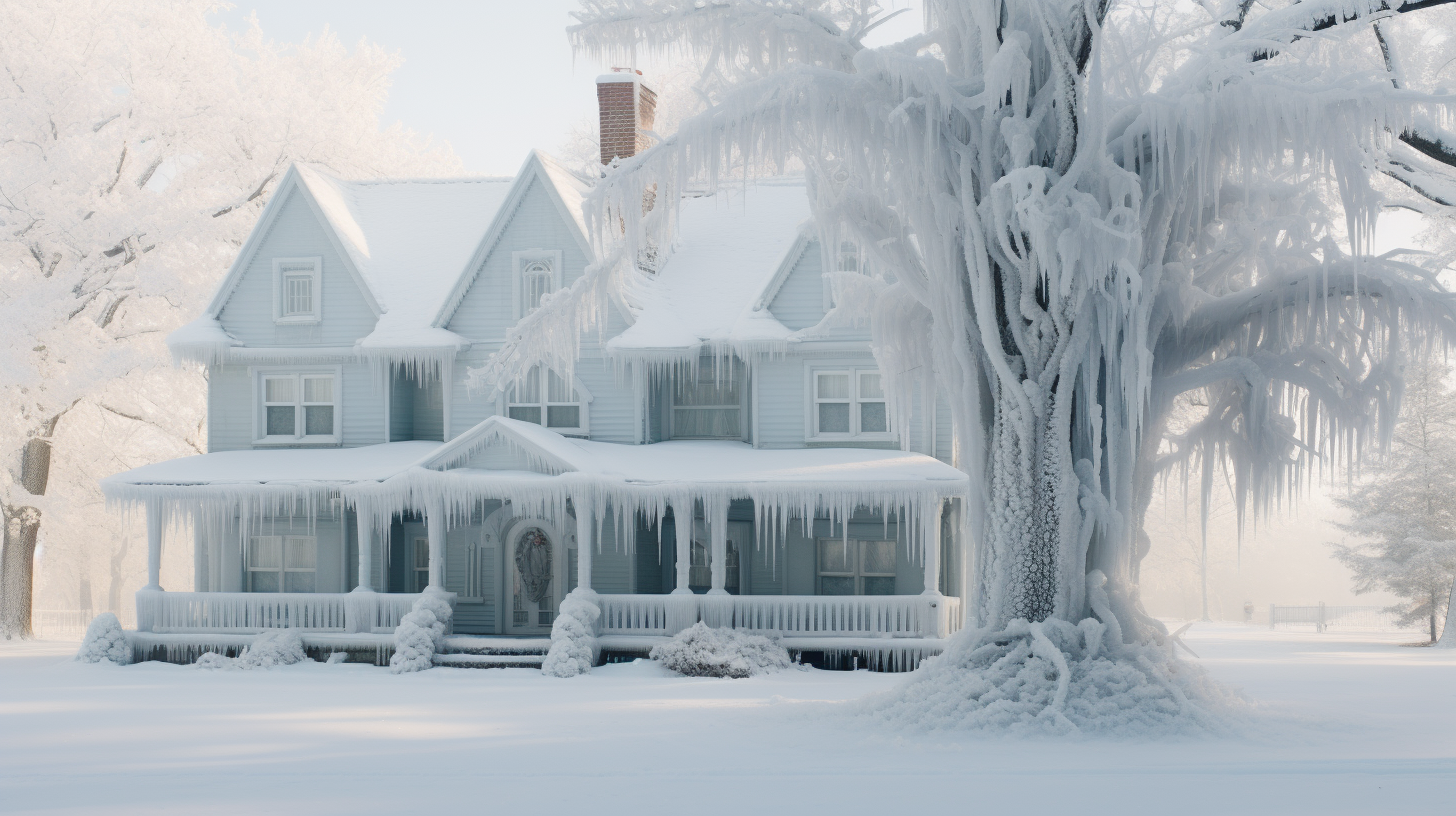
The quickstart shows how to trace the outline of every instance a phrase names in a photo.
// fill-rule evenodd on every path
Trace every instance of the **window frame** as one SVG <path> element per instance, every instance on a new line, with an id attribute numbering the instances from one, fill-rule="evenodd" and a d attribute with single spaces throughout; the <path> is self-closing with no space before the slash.
<path id="1" fill-rule="evenodd" d="M 733 370 L 722 377 L 723 381 L 736 384 L 739 391 L 737 405 L 727 403 L 708 405 L 679 406 L 676 399 L 679 394 L 678 377 L 686 373 L 692 374 L 699 383 L 704 375 L 715 377 L 715 369 L 711 363 L 704 361 L 693 371 L 677 370 L 667 379 L 666 418 L 667 440 L 714 440 L 749 441 L 749 423 L 751 379 L 746 369 L 735 361 L 732 366 Z M 691 436 L 678 434 L 677 411 L 682 410 L 722 410 L 736 407 L 739 413 L 738 432 L 736 436 Z"/>
<path id="2" fill-rule="evenodd" d="M 410 554 L 410 573 L 412 579 L 412 593 L 422 593 L 429 585 L 429 540 L 427 536 L 414 536 L 412 550 Z M 421 566 L 421 558 L 423 554 L 423 566 Z"/>
<path id="3" fill-rule="evenodd" d="M 593 400 L 592 394 L 574 373 L 569 384 L 576 393 L 578 402 L 550 401 L 549 379 L 547 372 L 556 373 L 544 365 L 533 367 L 528 376 L 539 376 L 539 400 L 535 402 L 518 402 L 512 400 L 512 396 L 517 390 L 517 383 L 509 383 L 501 391 L 497 414 L 510 419 L 511 408 L 539 408 L 542 421 L 534 424 L 564 436 L 588 437 L 590 429 L 590 405 Z M 552 427 L 547 424 L 550 407 L 561 407 L 570 406 L 578 408 L 578 425 L 573 427 Z M 564 381 L 566 377 L 556 374 Z M 516 420 L 526 422 L 531 420 Z"/>
<path id="4" fill-rule="evenodd" d="M 287 325 L 309 325 L 321 322 L 321 281 L 322 257 L 310 257 L 272 258 L 273 278 L 273 315 L 275 323 Z M 289 279 L 303 277 L 311 278 L 311 310 L 305 313 L 288 313 L 286 308 L 287 294 L 283 289 Z M 293 267 L 309 267 L 305 269 Z"/>
<path id="5" fill-rule="evenodd" d="M 251 536 L 244 564 L 244 579 L 247 592 L 259 592 L 254 587 L 254 574 L 276 574 L 278 585 L 277 593 L 300 594 L 310 594 L 320 592 L 318 581 L 318 536 L 284 534 L 261 536 Z M 308 568 L 289 567 L 287 545 L 290 540 L 308 541 L 313 550 L 313 567 Z M 262 567 L 254 566 L 254 556 L 261 541 L 277 541 L 279 558 L 277 567 Z M 313 590 L 289 590 L 287 577 L 290 573 L 295 574 L 307 573 L 312 575 Z"/>
<path id="6" fill-rule="evenodd" d="M 819 595 L 826 595 L 823 591 L 823 578 L 852 578 L 855 583 L 854 596 L 865 596 L 865 578 L 889 578 L 896 582 L 898 578 L 898 555 L 899 541 L 895 539 L 878 539 L 848 538 L 847 543 L 854 547 L 854 563 L 851 571 L 824 571 L 821 550 L 825 545 L 844 546 L 847 540 L 840 536 L 816 538 L 815 563 L 816 590 Z M 888 573 L 880 572 L 871 573 L 865 570 L 865 554 L 866 544 L 890 543 L 895 554 L 895 562 L 896 570 Z"/>
<path id="7" fill-rule="evenodd" d="M 252 445 L 257 446 L 335 446 L 342 443 L 343 429 L 342 366 L 325 366 L 321 367 L 250 367 L 250 375 L 252 382 L 254 420 Z M 267 413 L 266 384 L 269 379 L 289 379 L 294 380 L 294 435 L 270 435 L 267 431 Z M 307 408 L 331 404 L 333 411 L 333 431 L 329 434 L 307 434 Z M 315 402 L 310 404 L 305 401 L 304 379 L 325 377 L 332 379 L 332 403 Z"/>
<path id="8" fill-rule="evenodd" d="M 512 289 L 513 319 L 518 322 L 529 313 L 524 307 L 523 299 L 526 293 L 525 276 L 529 267 L 538 264 L 544 264 L 549 267 L 550 285 L 544 295 L 560 290 L 563 284 L 562 266 L 563 254 L 560 250 L 534 249 L 512 252 L 513 273 L 512 278 Z"/>
<path id="9" fill-rule="evenodd" d="M 805 441 L 842 441 L 895 442 L 898 437 L 897 429 L 890 421 L 888 410 L 888 397 L 883 394 L 883 375 L 877 365 L 864 363 L 827 361 L 806 367 L 805 394 Z M 823 403 L 849 404 L 850 423 L 848 432 L 824 432 L 819 429 L 820 417 L 819 406 Z M 820 398 L 819 393 L 819 376 L 824 374 L 846 374 L 849 379 L 849 396 L 845 398 Z M 879 403 L 886 406 L 886 431 L 863 431 L 861 406 L 868 403 Z M 865 398 L 862 394 L 861 377 L 866 374 L 880 375 L 882 396 Z"/>

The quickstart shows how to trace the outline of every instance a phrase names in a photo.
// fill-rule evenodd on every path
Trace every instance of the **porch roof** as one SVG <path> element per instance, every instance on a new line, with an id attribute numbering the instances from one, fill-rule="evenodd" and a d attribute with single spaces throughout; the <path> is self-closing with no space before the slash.
<path id="1" fill-rule="evenodd" d="M 425 458 L 442 446 L 435 441 L 407 441 L 351 448 L 296 448 L 223 451 L 176 459 L 143 466 L 101 479 L 101 487 L 108 498 L 115 500 L 140 500 L 181 488 L 211 488 L 235 493 L 250 492 L 249 488 L 289 491 L 330 489 L 361 480 L 382 480 Z"/>

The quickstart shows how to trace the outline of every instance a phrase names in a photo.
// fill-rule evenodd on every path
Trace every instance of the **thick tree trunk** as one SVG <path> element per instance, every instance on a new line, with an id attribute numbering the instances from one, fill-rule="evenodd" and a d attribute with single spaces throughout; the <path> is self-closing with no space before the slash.
<path id="1" fill-rule="evenodd" d="M 34 577 L 34 557 L 41 518 L 39 510 L 33 507 L 23 506 L 6 509 L 3 550 L 0 554 L 0 634 L 7 639 L 33 637 L 32 616 Z M 27 441 L 21 456 L 21 487 L 33 496 L 44 496 L 47 487 L 51 462 L 51 438 L 61 415 L 57 414 L 41 427 L 41 434 Z"/>

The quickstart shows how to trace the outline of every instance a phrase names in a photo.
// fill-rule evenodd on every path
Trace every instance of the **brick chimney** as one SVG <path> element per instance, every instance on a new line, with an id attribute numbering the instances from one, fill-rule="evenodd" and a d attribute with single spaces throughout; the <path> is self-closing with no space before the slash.
<path id="1" fill-rule="evenodd" d="M 600 160 L 603 165 L 608 165 L 616 158 L 629 158 L 648 147 L 650 143 L 645 133 L 653 128 L 657 94 L 643 82 L 641 72 L 627 68 L 614 68 L 613 73 L 600 76 L 597 81 L 600 123 Z"/>

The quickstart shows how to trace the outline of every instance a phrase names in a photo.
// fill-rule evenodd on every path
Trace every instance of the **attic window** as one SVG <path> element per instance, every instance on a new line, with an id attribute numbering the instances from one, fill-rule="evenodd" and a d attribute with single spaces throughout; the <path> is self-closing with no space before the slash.
<path id="1" fill-rule="evenodd" d="M 273 260 L 274 280 L 274 318 L 277 323 L 318 323 L 321 313 L 321 258 L 277 258 Z"/>
<path id="2" fill-rule="evenodd" d="M 841 241 L 839 250 L 837 268 L 839 272 L 861 272 L 861 261 L 858 247 L 853 241 Z"/>
<path id="3" fill-rule="evenodd" d="M 514 291 L 515 296 L 514 319 L 518 320 L 536 311 L 544 297 L 562 286 L 562 252 L 537 249 L 512 253 L 515 268 Z"/>
<path id="4" fill-rule="evenodd" d="M 583 398 L 582 389 L 574 382 L 569 382 L 555 372 L 544 368 L 536 368 L 507 392 L 507 415 L 512 419 L 538 424 L 562 434 L 587 434 L 587 400 Z"/>

